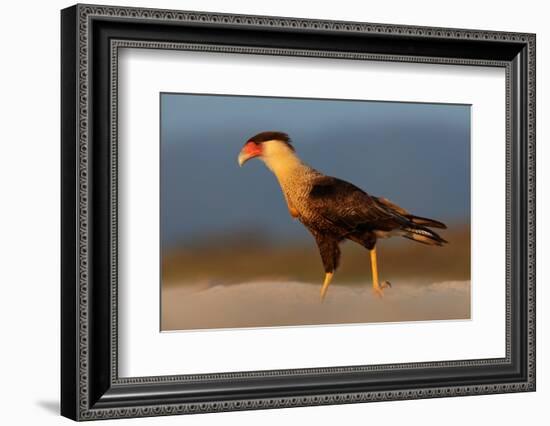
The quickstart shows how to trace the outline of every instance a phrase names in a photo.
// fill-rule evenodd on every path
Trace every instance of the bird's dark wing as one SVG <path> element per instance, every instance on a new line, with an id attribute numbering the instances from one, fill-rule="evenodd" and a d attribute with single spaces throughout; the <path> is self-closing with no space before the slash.
<path id="1" fill-rule="evenodd" d="M 409 226 L 411 221 L 404 215 L 408 212 L 394 205 L 385 204 L 349 182 L 333 177 L 324 176 L 316 179 L 310 192 L 308 201 L 313 209 L 321 216 L 336 226 L 351 233 L 359 231 L 376 230 L 390 231 L 394 229 Z"/>

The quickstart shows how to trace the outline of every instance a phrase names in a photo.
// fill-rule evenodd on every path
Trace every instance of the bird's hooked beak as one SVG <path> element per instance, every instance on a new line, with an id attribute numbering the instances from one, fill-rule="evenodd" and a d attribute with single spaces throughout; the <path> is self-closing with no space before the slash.
<path id="1" fill-rule="evenodd" d="M 238 163 L 241 168 L 247 161 L 251 159 L 262 155 L 262 149 L 261 145 L 256 143 L 252 141 L 248 141 L 243 147 L 238 156 Z"/>

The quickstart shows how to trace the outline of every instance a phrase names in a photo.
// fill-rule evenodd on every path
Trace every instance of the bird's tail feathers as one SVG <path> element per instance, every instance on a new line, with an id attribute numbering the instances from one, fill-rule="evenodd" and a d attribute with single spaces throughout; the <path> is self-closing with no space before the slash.
<path id="1" fill-rule="evenodd" d="M 426 228 L 420 227 L 408 228 L 402 229 L 402 236 L 417 242 L 429 245 L 442 246 L 448 242 L 436 233 Z"/>

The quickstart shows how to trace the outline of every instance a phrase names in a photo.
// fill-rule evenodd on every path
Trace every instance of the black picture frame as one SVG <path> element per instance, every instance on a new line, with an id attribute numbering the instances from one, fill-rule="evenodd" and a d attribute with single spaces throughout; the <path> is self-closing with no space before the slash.
<path id="1" fill-rule="evenodd" d="M 61 331 L 61 415 L 76 420 L 147 416 L 438 397 L 526 391 L 535 391 L 535 39 L 534 34 L 255 16 L 88 5 L 76 5 L 61 11 L 62 90 L 61 145 L 62 234 Z M 451 64 L 502 67 L 506 70 L 507 207 L 506 216 L 506 354 L 505 358 L 367 366 L 330 366 L 314 369 L 264 371 L 184 376 L 119 378 L 117 352 L 117 169 L 116 128 L 117 48 L 126 46 L 165 49 L 187 48 L 245 53 Z"/>

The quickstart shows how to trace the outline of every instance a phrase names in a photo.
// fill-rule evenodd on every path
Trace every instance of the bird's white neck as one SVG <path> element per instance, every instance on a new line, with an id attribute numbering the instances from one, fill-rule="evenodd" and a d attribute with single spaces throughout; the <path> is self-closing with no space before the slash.
<path id="1" fill-rule="evenodd" d="M 291 179 L 294 179 L 296 175 L 299 175 L 301 170 L 309 168 L 308 166 L 304 164 L 291 148 L 279 141 L 269 141 L 263 143 L 263 150 L 261 159 L 272 172 L 274 173 L 281 185 L 283 185 Z"/>

